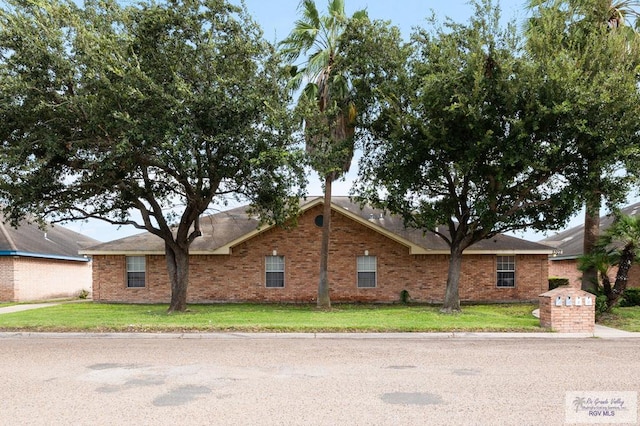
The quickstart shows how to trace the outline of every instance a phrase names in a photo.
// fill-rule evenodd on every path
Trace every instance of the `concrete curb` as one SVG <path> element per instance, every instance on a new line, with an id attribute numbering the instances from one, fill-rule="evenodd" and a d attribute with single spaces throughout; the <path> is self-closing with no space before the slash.
<path id="1" fill-rule="evenodd" d="M 0 332 L 0 339 L 23 338 L 68 339 L 210 339 L 216 340 L 283 339 L 308 339 L 395 340 L 494 340 L 517 339 L 584 339 L 588 338 L 615 339 L 640 339 L 640 333 L 621 332 L 617 330 L 613 330 L 620 333 L 574 333 L 534 332 L 530 333 L 472 332 L 396 333 L 244 333 L 240 332 L 220 333 L 127 333 L 82 333 L 74 332 L 66 333 L 44 332 Z"/>

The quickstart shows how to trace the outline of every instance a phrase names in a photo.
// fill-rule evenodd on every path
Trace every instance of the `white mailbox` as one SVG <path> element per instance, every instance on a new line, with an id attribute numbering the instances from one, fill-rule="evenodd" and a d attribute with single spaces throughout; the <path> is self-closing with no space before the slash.
<path id="1" fill-rule="evenodd" d="M 571 296 L 567 296 L 565 302 L 566 306 L 570 306 L 572 305 L 572 301 Z"/>
<path id="2" fill-rule="evenodd" d="M 582 304 L 582 297 L 578 296 L 577 296 L 575 300 L 575 305 L 578 306 L 582 306 L 583 302 Z"/>
<path id="3" fill-rule="evenodd" d="M 585 298 L 585 306 L 591 306 L 593 304 L 592 297 L 588 296 L 586 297 Z"/>
<path id="4" fill-rule="evenodd" d="M 555 305 L 558 306 L 562 306 L 562 297 L 560 296 L 558 296 L 555 301 Z"/>

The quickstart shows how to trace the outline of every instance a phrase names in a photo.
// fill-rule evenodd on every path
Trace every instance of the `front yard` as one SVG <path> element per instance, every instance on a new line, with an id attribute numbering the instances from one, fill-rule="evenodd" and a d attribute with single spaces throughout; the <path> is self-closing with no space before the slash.
<path id="1" fill-rule="evenodd" d="M 319 310 L 313 305 L 269 305 L 247 304 L 190 305 L 189 312 L 167 315 L 167 305 L 145 305 L 78 303 L 66 303 L 60 305 L 14 313 L 0 315 L 0 331 L 64 331 L 103 332 L 196 332 L 219 331 L 270 332 L 435 332 L 468 331 L 496 331 L 527 332 L 542 331 L 538 320 L 530 313 L 538 306 L 531 304 L 503 305 L 480 305 L 464 306 L 461 315 L 441 315 L 438 307 L 430 306 L 378 305 L 337 305 L 330 311 Z"/>
<path id="2" fill-rule="evenodd" d="M 539 321 L 531 312 L 538 307 L 534 304 L 477 305 L 463 306 L 462 314 L 452 315 L 441 314 L 437 306 L 411 305 L 337 305 L 330 311 L 317 310 L 315 305 L 238 304 L 190 305 L 188 312 L 167 315 L 167 305 L 105 304 L 87 302 L 77 303 L 71 302 L 54 306 L 0 315 L 0 331 L 115 332 L 202 332 L 227 331 L 250 332 L 471 332 L 481 331 L 540 332 Z M 640 307 L 615 308 L 613 314 L 604 315 L 600 320 L 599 324 L 627 331 L 640 332 Z"/>

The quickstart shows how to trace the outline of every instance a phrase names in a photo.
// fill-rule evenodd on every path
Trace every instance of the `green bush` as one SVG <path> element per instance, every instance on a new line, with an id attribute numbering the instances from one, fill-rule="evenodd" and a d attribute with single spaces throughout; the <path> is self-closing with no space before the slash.
<path id="1" fill-rule="evenodd" d="M 595 310 L 595 314 L 596 318 L 599 318 L 603 313 L 607 312 L 607 296 L 603 295 L 599 295 L 596 297 Z"/>
<path id="2" fill-rule="evenodd" d="M 569 280 L 568 278 L 558 277 L 550 277 L 548 278 L 549 286 L 549 290 L 552 290 L 560 286 L 567 285 L 569 285 Z"/>
<path id="3" fill-rule="evenodd" d="M 620 306 L 626 307 L 635 306 L 640 306 L 640 288 L 627 288 L 623 294 L 620 302 Z"/>
<path id="4" fill-rule="evenodd" d="M 400 292 L 400 300 L 402 304 L 408 304 L 410 301 L 410 296 L 409 292 L 405 289 Z"/>

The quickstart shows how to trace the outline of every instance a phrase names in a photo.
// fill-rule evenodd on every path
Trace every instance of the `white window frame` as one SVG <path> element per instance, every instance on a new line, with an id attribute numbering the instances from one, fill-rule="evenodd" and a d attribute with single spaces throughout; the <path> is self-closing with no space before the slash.
<path id="1" fill-rule="evenodd" d="M 357 270 L 357 288 L 377 288 L 377 256 L 366 255 L 364 256 L 357 256 L 356 262 Z M 370 274 L 373 274 L 373 285 L 369 285 L 371 278 Z"/>
<path id="2" fill-rule="evenodd" d="M 504 256 L 499 254 L 496 258 L 496 287 L 501 288 L 516 288 L 516 255 L 510 255 Z"/>
<path id="3" fill-rule="evenodd" d="M 285 288 L 285 257 L 277 255 L 271 255 L 265 257 L 265 287 L 270 288 Z M 277 285 L 272 285 L 273 282 Z"/>
<path id="4" fill-rule="evenodd" d="M 126 256 L 126 284 L 127 288 L 146 288 L 146 280 L 147 276 L 146 271 L 146 256 Z M 142 285 L 138 284 L 142 281 Z"/>

